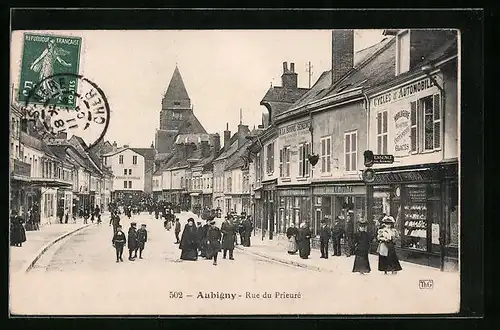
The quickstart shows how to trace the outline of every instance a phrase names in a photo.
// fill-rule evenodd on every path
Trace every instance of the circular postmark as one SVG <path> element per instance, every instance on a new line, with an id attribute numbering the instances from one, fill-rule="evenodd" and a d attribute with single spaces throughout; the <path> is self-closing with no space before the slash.
<path id="1" fill-rule="evenodd" d="M 35 128 L 45 137 L 49 139 L 55 139 L 65 135 L 68 139 L 74 136 L 81 137 L 89 150 L 103 139 L 109 126 L 110 112 L 109 104 L 103 91 L 93 82 L 81 75 L 69 73 L 59 73 L 45 78 L 36 84 L 30 91 L 27 99 L 23 107 L 24 114 L 27 119 L 35 122 Z"/>

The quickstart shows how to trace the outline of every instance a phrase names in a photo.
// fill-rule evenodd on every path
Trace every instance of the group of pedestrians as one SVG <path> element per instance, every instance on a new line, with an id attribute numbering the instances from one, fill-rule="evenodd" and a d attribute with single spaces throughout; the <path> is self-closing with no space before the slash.
<path id="1" fill-rule="evenodd" d="M 118 213 L 114 210 L 111 215 L 110 223 L 113 227 L 113 233 L 112 244 L 116 252 L 116 262 L 123 262 L 123 253 L 124 247 L 127 243 L 129 254 L 128 261 L 135 261 L 139 252 L 139 259 L 143 259 L 142 254 L 145 248 L 145 244 L 148 239 L 147 225 L 142 223 L 140 229 L 136 229 L 137 223 L 131 221 L 127 237 L 122 229 L 122 227 Z"/>
<path id="2" fill-rule="evenodd" d="M 321 258 L 328 259 L 329 249 L 329 242 L 331 238 L 334 252 L 333 256 L 341 256 L 341 242 L 343 237 L 347 243 L 347 247 L 346 256 L 355 255 L 353 271 L 362 274 L 370 273 L 371 269 L 368 257 L 372 241 L 378 242 L 377 252 L 379 256 L 378 269 L 386 274 L 390 273 L 395 274 L 402 269 L 395 250 L 395 244 L 400 235 L 394 227 L 395 221 L 392 216 L 384 216 L 381 221 L 382 225 L 377 231 L 376 237 L 367 231 L 367 221 L 363 219 L 358 220 L 358 230 L 350 235 L 345 232 L 339 218 L 336 219 L 334 225 L 330 229 L 325 220 L 321 221 L 321 226 L 319 233 Z M 285 233 L 288 239 L 287 252 L 294 256 L 298 250 L 300 258 L 305 259 L 309 258 L 311 250 L 311 241 L 312 233 L 307 224 L 303 221 L 297 230 L 293 222 Z"/>

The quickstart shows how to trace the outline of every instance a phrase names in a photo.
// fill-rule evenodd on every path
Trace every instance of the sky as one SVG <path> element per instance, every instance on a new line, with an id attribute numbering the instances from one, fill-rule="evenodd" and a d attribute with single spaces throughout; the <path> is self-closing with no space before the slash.
<path id="1" fill-rule="evenodd" d="M 283 62 L 295 63 L 299 87 L 308 87 L 307 62 L 312 62 L 312 85 L 318 79 L 321 73 L 331 68 L 331 30 L 212 30 L 196 31 L 192 30 L 132 31 L 91 30 L 85 31 L 14 31 L 11 40 L 11 84 L 18 85 L 23 43 L 23 32 L 29 32 L 83 37 L 80 73 L 100 87 L 108 100 L 111 111 L 110 123 L 105 139 L 111 142 L 116 141 L 118 145 L 127 144 L 134 147 L 149 147 L 154 140 L 155 130 L 159 128 L 161 101 L 177 64 L 194 108 L 194 113 L 208 132 L 222 134 L 228 122 L 231 132 L 237 131 L 241 108 L 243 124 L 249 125 L 250 129 L 261 124 L 262 113 L 265 109 L 260 102 L 271 85 L 281 86 L 281 75 L 283 71 Z M 355 30 L 354 51 L 371 46 L 383 39 L 382 30 Z"/>

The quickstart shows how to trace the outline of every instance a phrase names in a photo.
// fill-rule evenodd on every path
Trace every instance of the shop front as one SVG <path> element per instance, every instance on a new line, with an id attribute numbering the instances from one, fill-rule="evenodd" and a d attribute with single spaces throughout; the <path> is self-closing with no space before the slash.
<path id="1" fill-rule="evenodd" d="M 313 213 L 314 221 L 311 227 L 314 234 L 318 235 L 320 227 L 320 220 L 326 220 L 328 225 L 332 226 L 335 219 L 339 217 L 344 226 L 346 231 L 350 228 L 347 219 L 351 220 L 353 224 L 351 228 L 354 230 L 357 228 L 357 222 L 361 219 L 366 219 L 366 188 L 364 183 L 343 183 L 315 184 L 312 189 L 313 197 Z"/>
<path id="2" fill-rule="evenodd" d="M 254 228 L 262 230 L 260 229 L 264 228 L 263 226 L 263 208 L 262 191 L 260 186 L 259 188 L 255 189 L 254 192 L 254 214 L 253 212 L 254 218 Z"/>
<path id="3" fill-rule="evenodd" d="M 304 187 L 278 187 L 279 209 L 277 223 L 277 233 L 285 233 L 290 224 L 293 223 L 298 227 L 303 221 L 311 226 L 311 194 L 309 185 Z"/>
<path id="4" fill-rule="evenodd" d="M 368 185 L 368 208 L 369 216 L 377 226 L 384 214 L 393 216 L 396 221 L 395 227 L 401 234 L 401 238 L 397 243 L 398 256 L 403 260 L 429 266 L 450 269 L 458 269 L 458 163 L 453 164 L 441 164 L 423 165 L 397 169 L 376 170 L 375 182 Z"/>
<path id="5" fill-rule="evenodd" d="M 262 228 L 269 233 L 269 239 L 273 239 L 273 235 L 277 232 L 277 225 L 276 221 L 277 219 L 276 215 L 277 211 L 277 181 L 276 179 L 269 182 L 263 182 L 262 187 L 262 199 L 261 197 L 263 208 L 263 219 Z"/>
<path id="6" fill-rule="evenodd" d="M 206 208 L 212 209 L 212 194 L 210 193 L 203 193 L 202 196 L 202 206 L 203 208 L 208 207 Z"/>

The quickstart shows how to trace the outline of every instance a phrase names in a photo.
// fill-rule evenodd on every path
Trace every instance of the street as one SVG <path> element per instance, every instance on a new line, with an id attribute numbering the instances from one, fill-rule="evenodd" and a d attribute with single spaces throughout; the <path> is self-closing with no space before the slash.
<path id="1" fill-rule="evenodd" d="M 137 315 L 144 314 L 166 315 L 243 314 L 323 314 L 424 313 L 451 312 L 457 308 L 458 282 L 434 280 L 434 289 L 420 290 L 417 281 L 410 273 L 410 269 L 393 276 L 383 276 L 372 264 L 372 273 L 364 276 L 351 273 L 349 269 L 333 273 L 323 273 L 274 262 L 235 249 L 235 261 L 221 259 L 216 267 L 209 260 L 179 261 L 180 251 L 175 243 L 174 230 L 166 231 L 163 227 L 163 221 L 154 219 L 153 215 L 142 213 L 131 218 L 138 224 L 147 223 L 148 239 L 142 259 L 127 261 L 128 251 L 124 250 L 124 262 L 116 264 L 114 250 L 111 243 L 112 229 L 107 222 L 89 227 L 56 244 L 44 254 L 30 272 L 23 276 L 17 275 L 11 279 L 11 313 L 16 314 L 52 314 L 56 315 L 111 314 Z M 122 215 L 121 221 L 125 234 L 128 230 L 130 221 Z M 183 212 L 179 217 L 183 226 L 190 215 Z M 333 258 L 321 262 L 336 262 Z M 263 296 L 266 292 L 270 294 L 270 298 Z"/>

